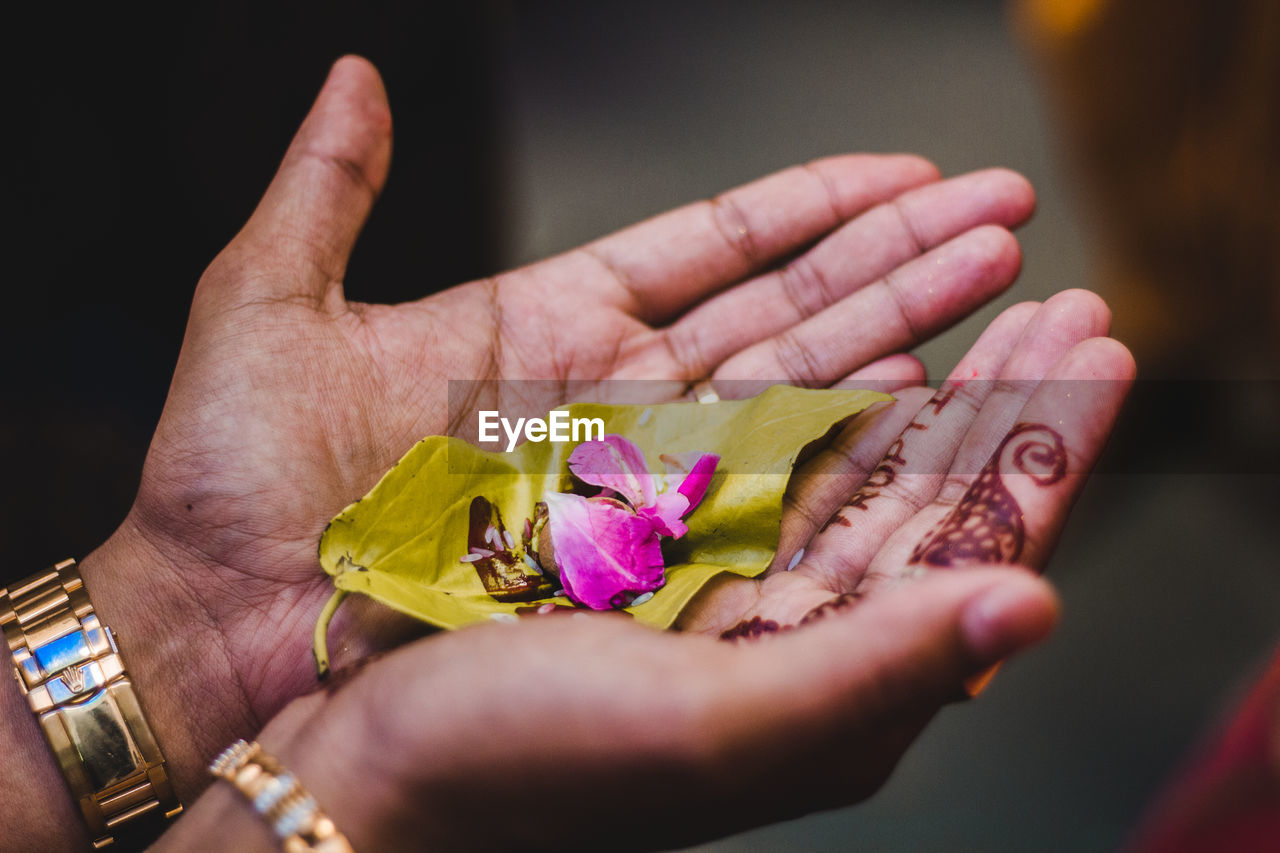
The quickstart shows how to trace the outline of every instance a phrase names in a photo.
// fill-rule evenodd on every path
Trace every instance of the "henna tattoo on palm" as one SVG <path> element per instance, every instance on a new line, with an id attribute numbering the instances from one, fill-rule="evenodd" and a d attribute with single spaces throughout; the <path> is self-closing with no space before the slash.
<path id="1" fill-rule="evenodd" d="M 1025 543 L 1025 524 L 1019 504 L 1004 483 L 1001 471 L 1015 471 L 1029 476 L 1038 486 L 1050 486 L 1066 475 L 1067 457 L 1061 434 L 1046 425 L 1037 423 L 1016 423 L 953 510 L 914 549 L 908 563 L 942 567 L 981 562 L 1014 562 L 1020 557 Z M 769 634 L 782 633 L 823 618 L 858 602 L 862 592 L 844 593 L 812 609 L 793 626 L 756 616 L 742 621 L 721 633 L 719 639 L 731 641 L 754 639 Z M 888 449 L 882 462 L 850 500 L 825 523 L 822 532 L 835 524 L 852 526 L 842 511 L 850 507 L 865 509 L 865 504 L 893 481 L 904 462 L 905 437 L 899 436 Z M 955 390 L 934 399 L 936 415 L 952 397 Z M 928 426 L 913 419 L 907 429 L 928 430 Z"/>
<path id="2" fill-rule="evenodd" d="M 781 626 L 774 620 L 764 619 L 758 615 L 748 620 L 743 620 L 720 634 L 719 639 L 729 641 L 755 638 L 766 634 L 789 630 L 790 626 Z"/>
<path id="3" fill-rule="evenodd" d="M 811 609 L 794 625 L 780 625 L 777 621 L 756 616 L 739 622 L 719 635 L 720 640 L 733 641 L 745 639 L 752 639 L 769 634 L 786 632 L 826 617 L 833 613 L 851 606 L 862 597 L 862 593 L 856 591 L 839 595 Z"/>
<path id="4" fill-rule="evenodd" d="M 854 590 L 854 592 L 844 593 L 811 609 L 796 625 L 801 626 L 825 618 L 831 614 L 850 607 L 863 597 L 863 593 Z"/>
<path id="5" fill-rule="evenodd" d="M 878 496 L 882 490 L 894 481 L 898 472 L 907 463 L 902 454 L 905 444 L 905 430 L 890 446 L 881 462 L 862 486 L 851 496 L 847 502 L 832 515 L 818 533 L 824 532 L 835 523 L 844 526 L 851 526 L 851 522 L 843 514 L 844 509 L 853 508 L 865 511 L 870 500 Z M 913 419 L 907 426 L 907 430 L 927 431 L 929 427 Z"/>
<path id="6" fill-rule="evenodd" d="M 938 416 L 955 395 L 957 390 L 955 384 L 941 389 L 930 399 L 926 405 L 931 405 L 933 408 L 933 416 Z"/>
<path id="7" fill-rule="evenodd" d="M 941 567 L 983 562 L 1012 563 L 1020 557 L 1025 543 L 1025 526 L 1021 508 L 1004 483 L 1001 470 L 1012 470 L 1028 475 L 1037 485 L 1046 486 L 1056 483 L 1065 476 L 1067 460 L 1061 435 L 1044 424 L 1021 423 L 1014 426 L 951 513 L 917 545 L 908 563 Z"/>

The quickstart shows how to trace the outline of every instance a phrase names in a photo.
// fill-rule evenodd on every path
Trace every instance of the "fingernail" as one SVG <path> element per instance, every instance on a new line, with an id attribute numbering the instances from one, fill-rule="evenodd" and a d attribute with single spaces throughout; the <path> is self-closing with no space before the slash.
<path id="1" fill-rule="evenodd" d="M 961 621 L 963 636 L 977 663 L 984 665 L 995 664 L 1011 654 L 1045 637 L 1051 631 L 1056 620 L 1056 606 L 1039 583 L 1029 580 L 1002 583 L 977 595 L 966 605 Z"/>

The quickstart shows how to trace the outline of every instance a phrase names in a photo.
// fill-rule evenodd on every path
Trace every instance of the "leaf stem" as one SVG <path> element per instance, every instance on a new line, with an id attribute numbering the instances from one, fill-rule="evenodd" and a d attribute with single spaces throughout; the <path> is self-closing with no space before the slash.
<path id="1" fill-rule="evenodd" d="M 330 671 L 330 663 L 327 645 L 327 631 L 330 623 L 339 606 L 348 594 L 346 590 L 336 589 L 326 602 L 320 613 L 314 630 L 313 645 L 313 654 L 317 669 L 317 678 L 321 680 L 327 677 Z"/>

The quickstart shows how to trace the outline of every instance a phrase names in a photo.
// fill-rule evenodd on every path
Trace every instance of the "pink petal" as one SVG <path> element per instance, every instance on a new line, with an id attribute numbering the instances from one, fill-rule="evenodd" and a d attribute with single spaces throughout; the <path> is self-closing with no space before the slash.
<path id="1" fill-rule="evenodd" d="M 689 529 L 680 519 L 689 511 L 689 499 L 678 492 L 673 491 L 659 495 L 654 506 L 639 508 L 638 514 L 649 518 L 659 534 L 680 539 Z"/>
<path id="2" fill-rule="evenodd" d="M 658 589 L 664 584 L 664 565 L 657 530 L 648 518 L 639 516 L 611 501 L 591 500 L 575 495 L 548 491 L 544 496 L 548 509 L 547 525 L 564 589 L 569 598 L 592 609 L 604 610 L 627 605 L 630 596 Z"/>
<path id="3" fill-rule="evenodd" d="M 612 434 L 605 436 L 603 440 L 593 440 L 582 442 L 571 452 L 568 465 L 572 473 L 584 482 L 615 491 L 623 496 L 634 507 L 649 506 L 654 503 L 657 493 L 653 475 L 649 473 L 643 453 L 634 443 L 620 435 Z"/>
<path id="4" fill-rule="evenodd" d="M 716 454 L 696 452 L 691 452 L 675 455 L 663 454 L 660 458 L 666 464 L 668 491 L 674 486 L 676 491 L 688 499 L 688 506 L 680 515 L 686 515 L 701 502 L 714 475 L 715 469 L 721 458 Z"/>

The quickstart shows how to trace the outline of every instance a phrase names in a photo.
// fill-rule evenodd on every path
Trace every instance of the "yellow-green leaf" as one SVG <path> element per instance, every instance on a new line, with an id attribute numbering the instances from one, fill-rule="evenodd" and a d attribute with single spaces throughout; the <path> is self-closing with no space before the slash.
<path id="1" fill-rule="evenodd" d="M 568 491 L 573 482 L 566 465 L 573 443 L 525 442 L 510 453 L 484 451 L 453 437 L 431 436 L 417 443 L 365 497 L 347 507 L 329 524 L 320 542 L 320 562 L 338 590 L 316 626 L 316 656 L 322 672 L 325 668 L 324 631 L 344 593 L 363 593 L 401 612 L 442 628 L 452 628 L 548 602 L 569 603 L 563 598 L 542 598 L 522 602 L 500 601 L 487 593 L 474 565 L 459 559 L 468 552 L 470 509 L 474 497 L 488 498 L 516 539 L 546 490 Z M 777 385 L 749 400 L 639 406 L 578 403 L 566 407 L 571 418 L 603 418 L 606 432 L 625 436 L 640 447 L 653 471 L 661 471 L 658 455 L 698 451 L 718 453 L 722 458 L 704 500 L 686 519 L 690 531 L 680 540 L 662 542 L 668 579 L 649 601 L 628 609 L 637 620 L 662 628 L 669 627 L 702 585 L 722 571 L 752 577 L 770 565 L 778 542 L 783 496 L 792 467 L 804 447 L 827 433 L 833 425 L 890 396 L 874 391 L 801 389 Z"/>

